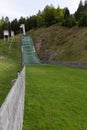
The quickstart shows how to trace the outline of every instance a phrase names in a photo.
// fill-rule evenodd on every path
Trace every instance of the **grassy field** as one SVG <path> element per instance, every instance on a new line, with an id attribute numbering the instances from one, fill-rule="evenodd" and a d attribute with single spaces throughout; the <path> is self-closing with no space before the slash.
<path id="1" fill-rule="evenodd" d="M 30 66 L 26 68 L 26 87 L 25 104 L 24 123 L 23 130 L 87 130 L 87 70 L 83 69 L 72 68 L 68 67 L 54 66 L 48 65 L 44 65 L 40 66 L 39 65 L 35 66 Z"/>

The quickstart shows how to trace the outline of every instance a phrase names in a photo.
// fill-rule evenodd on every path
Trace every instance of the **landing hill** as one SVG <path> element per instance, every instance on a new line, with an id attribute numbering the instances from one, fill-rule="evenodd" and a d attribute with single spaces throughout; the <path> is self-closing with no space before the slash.
<path id="1" fill-rule="evenodd" d="M 27 33 L 32 36 L 33 39 L 39 56 L 41 60 L 50 61 L 72 61 L 87 62 L 87 27 L 76 27 L 76 26 L 72 28 L 63 27 L 58 25 L 54 25 L 47 28 L 32 29 Z"/>

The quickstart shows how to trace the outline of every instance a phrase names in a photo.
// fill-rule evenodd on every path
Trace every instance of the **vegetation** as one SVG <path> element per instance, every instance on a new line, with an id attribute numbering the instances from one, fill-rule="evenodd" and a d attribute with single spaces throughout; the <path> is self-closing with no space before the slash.
<path id="1" fill-rule="evenodd" d="M 1 106 L 7 95 L 12 86 L 12 82 L 11 81 L 15 79 L 16 77 L 17 79 L 17 74 L 18 70 L 22 69 L 21 68 L 20 63 L 20 55 L 19 46 L 18 39 L 20 38 L 16 37 L 15 38 L 13 44 L 12 44 L 10 49 L 9 47 L 11 42 L 11 38 L 10 41 L 8 41 L 0 40 L 0 106 Z"/>
<path id="2" fill-rule="evenodd" d="M 62 26 L 64 27 L 62 27 L 58 25 L 52 25 L 52 26 L 44 28 L 34 29 L 31 30 L 27 33 L 32 36 L 33 39 L 39 56 L 41 60 L 48 61 L 72 61 L 87 62 L 87 31 L 87 27 L 82 28 L 76 27 L 69 28 Z"/>
<path id="3" fill-rule="evenodd" d="M 19 66 L 17 66 L 17 65 L 14 61 L 10 60 L 3 60 L 1 61 L 0 59 L 0 106 L 1 106 L 7 95 L 12 86 L 12 82 L 11 81 L 15 79 L 17 76 L 17 72 L 19 68 Z"/>
<path id="4" fill-rule="evenodd" d="M 18 34 L 20 31 L 20 24 L 25 24 L 26 28 L 26 32 L 27 31 L 33 28 L 35 29 L 36 28 L 44 27 L 48 27 L 55 24 L 59 24 L 59 25 L 68 27 L 70 28 L 76 25 L 77 26 L 87 26 L 87 0 L 85 0 L 84 4 L 81 0 L 80 2 L 77 10 L 74 14 L 70 14 L 70 12 L 68 8 L 66 7 L 63 9 L 62 10 L 59 6 L 56 8 L 52 5 L 48 5 L 44 8 L 45 9 L 41 11 L 39 10 L 37 14 L 26 18 L 22 17 L 18 20 L 16 18 L 10 22 L 8 17 L 2 17 L 2 19 L 0 21 L 0 38 L 3 38 L 3 30 L 9 29 L 7 30 L 11 31 L 12 30 L 16 33 L 14 34 Z"/>
<path id="5" fill-rule="evenodd" d="M 20 63 L 20 45 L 19 40 L 20 42 L 20 37 L 19 36 L 15 36 L 15 37 L 12 42 L 12 38 L 10 38 L 9 41 L 7 40 L 8 41 L 0 40 L 0 56 L 3 56 L 9 59 L 15 60 L 15 62 Z"/>
<path id="6" fill-rule="evenodd" d="M 24 124 L 23 129 L 26 130 L 73 130 L 71 129 L 78 130 L 83 130 L 87 128 L 87 117 L 86 119 L 87 109 L 86 111 L 87 106 L 86 102 L 87 98 L 87 93 L 86 95 L 87 87 L 87 81 L 86 77 L 87 73 L 87 70 L 65 67 L 56 66 L 48 65 L 32 66 L 27 67 L 26 74 L 26 86 L 25 105 Z M 63 9 L 59 7 L 56 8 L 52 5 L 47 5 L 43 11 L 39 11 L 36 15 L 25 18 L 21 17 L 19 20 L 15 19 L 10 22 L 8 17 L 3 17 L 0 21 L 0 38 L 3 38 L 3 30 L 8 29 L 9 31 L 13 30 L 17 35 L 20 31 L 20 24 L 24 23 L 26 27 L 26 31 L 30 30 L 28 33 L 32 36 L 36 45 L 40 59 L 49 61 L 52 57 L 54 58 L 50 60 L 59 61 L 74 61 L 87 62 L 87 28 L 84 26 L 87 26 L 87 0 L 84 3 L 81 1 L 75 14 L 70 14 L 69 10 L 67 7 Z M 20 63 L 20 56 L 19 35 L 14 40 L 12 46 L 10 38 L 10 42 L 0 40 L 0 58 L 1 56 L 5 59 L 0 60 L 0 106 L 11 88 L 11 81 L 17 77 L 17 71 L 21 68 Z M 50 58 L 50 56 L 53 52 L 53 54 Z M 79 28 L 84 27 L 85 28 Z M 11 45 L 11 49 L 10 46 Z"/>
<path id="7" fill-rule="evenodd" d="M 25 104 L 24 123 L 23 130 L 85 130 L 87 127 L 87 119 L 86 114 L 87 116 L 87 109 L 86 111 L 87 105 L 87 80 L 86 76 L 87 74 L 87 70 L 74 68 L 65 67 L 48 65 L 41 65 L 37 66 L 33 65 L 35 66 L 27 66 L 26 71 L 26 87 Z"/>
<path id="8" fill-rule="evenodd" d="M 87 0 L 85 0 L 84 5 L 82 1 L 80 1 L 79 6 L 75 14 L 76 19 L 78 22 L 79 26 L 87 26 Z"/>

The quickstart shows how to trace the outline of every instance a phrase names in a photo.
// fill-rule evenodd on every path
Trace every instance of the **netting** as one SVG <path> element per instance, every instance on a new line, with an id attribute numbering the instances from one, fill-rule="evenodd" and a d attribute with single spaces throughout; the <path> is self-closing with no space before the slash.
<path id="1" fill-rule="evenodd" d="M 29 64 L 40 64 L 40 61 L 37 55 L 34 45 L 32 38 L 29 36 L 22 36 L 21 41 L 22 57 L 22 64 L 26 64 L 24 65 Z"/>

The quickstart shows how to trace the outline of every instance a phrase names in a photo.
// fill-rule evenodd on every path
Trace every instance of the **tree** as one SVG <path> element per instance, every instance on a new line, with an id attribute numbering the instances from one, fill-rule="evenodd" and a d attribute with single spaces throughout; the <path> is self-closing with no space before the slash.
<path id="1" fill-rule="evenodd" d="M 85 0 L 84 5 L 86 8 L 87 6 L 87 0 Z"/>
<path id="2" fill-rule="evenodd" d="M 81 18 L 83 10 L 84 10 L 84 8 L 82 0 L 81 0 L 78 7 L 77 11 L 75 13 L 75 17 L 78 22 L 80 18 Z"/>
<path id="3" fill-rule="evenodd" d="M 63 25 L 69 27 L 74 27 L 72 26 L 76 25 L 76 21 L 74 15 L 71 15 L 70 17 L 66 19 L 63 23 Z"/>
<path id="4" fill-rule="evenodd" d="M 30 30 L 31 29 L 30 26 L 30 21 L 29 17 L 27 17 L 26 22 L 26 31 Z"/>
<path id="5" fill-rule="evenodd" d="M 58 6 L 57 11 L 56 17 L 57 21 L 57 23 L 60 22 L 62 22 L 64 18 L 64 14 L 62 9 Z"/>
<path id="6" fill-rule="evenodd" d="M 56 23 L 57 21 L 57 16 L 56 18 L 57 14 L 57 11 L 52 5 L 50 6 L 47 5 L 44 9 L 43 14 L 45 22 L 46 27 L 47 26 L 50 26 Z"/>
<path id="7" fill-rule="evenodd" d="M 87 26 L 87 14 L 84 13 L 79 22 L 79 26 Z"/>
<path id="8" fill-rule="evenodd" d="M 45 22 L 43 14 L 39 9 L 39 11 L 37 15 L 37 27 L 41 27 L 45 26 Z"/>
<path id="9" fill-rule="evenodd" d="M 73 15 L 70 15 L 70 12 L 68 8 L 67 7 L 63 9 L 64 17 L 62 24 L 64 26 L 71 27 L 75 25 L 75 19 Z"/>
<path id="10" fill-rule="evenodd" d="M 5 20 L 4 22 L 6 23 L 9 23 L 9 19 L 6 15 Z"/>
<path id="11" fill-rule="evenodd" d="M 25 24 L 26 23 L 26 19 L 23 17 L 22 16 L 19 20 L 20 25 L 21 24 Z"/>
<path id="12" fill-rule="evenodd" d="M 11 31 L 12 29 L 15 33 L 16 34 L 20 32 L 20 25 L 17 19 L 14 19 L 11 23 Z"/>
<path id="13" fill-rule="evenodd" d="M 37 28 L 37 16 L 35 15 L 31 16 L 30 16 L 29 20 L 30 24 L 29 22 L 30 29 L 35 28 Z"/>
<path id="14" fill-rule="evenodd" d="M 68 19 L 70 16 L 70 12 L 68 8 L 67 7 L 63 9 L 64 17 L 64 19 Z"/>
<path id="15" fill-rule="evenodd" d="M 5 30 L 9 30 L 10 32 L 10 22 L 8 17 L 6 16 L 4 20 L 4 25 L 3 29 Z"/>
<path id="16" fill-rule="evenodd" d="M 0 38 L 3 38 L 3 30 L 4 22 L 2 18 L 0 21 Z"/>

